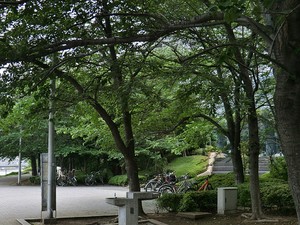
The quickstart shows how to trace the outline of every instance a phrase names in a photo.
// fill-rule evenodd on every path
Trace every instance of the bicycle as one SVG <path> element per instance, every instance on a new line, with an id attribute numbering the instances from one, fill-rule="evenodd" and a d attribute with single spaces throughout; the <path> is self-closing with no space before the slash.
<path id="1" fill-rule="evenodd" d="M 209 182 L 209 177 L 206 178 L 203 184 L 197 189 L 194 188 L 195 182 L 189 180 L 187 174 L 186 174 L 182 176 L 183 180 L 178 187 L 177 187 L 175 183 L 173 184 L 165 184 L 161 186 L 158 190 L 159 193 L 186 193 L 192 191 L 198 191 L 213 190 L 213 188 L 211 184 Z"/>
<path id="2" fill-rule="evenodd" d="M 156 177 L 148 181 L 144 187 L 144 189 L 146 192 L 151 191 L 156 191 L 158 187 L 159 188 L 163 183 L 163 179 L 160 176 L 161 175 L 156 176 L 154 176 Z"/>
<path id="3" fill-rule="evenodd" d="M 163 184 L 163 185 L 159 187 L 158 192 L 162 194 L 165 193 L 185 193 L 192 189 L 191 188 L 193 184 L 190 180 L 189 182 L 189 178 L 188 174 L 184 174 L 186 175 L 181 176 L 182 180 L 179 185 L 178 187 L 176 184 L 176 182 L 172 182 L 167 184 Z"/>
<path id="4" fill-rule="evenodd" d="M 96 171 L 98 172 L 92 172 L 88 175 L 87 176 L 85 179 L 85 185 L 89 186 L 93 185 L 97 185 L 97 177 L 99 177 L 99 179 L 102 184 L 104 183 L 103 178 L 103 177 L 99 175 L 101 175 L 101 171 Z"/>
<path id="5" fill-rule="evenodd" d="M 72 170 L 68 172 L 67 177 L 67 184 L 73 186 L 77 186 L 77 179 L 75 175 L 75 169 L 72 169 Z"/>
<path id="6" fill-rule="evenodd" d="M 72 170 L 68 172 L 63 173 L 59 167 L 58 166 L 57 173 L 56 184 L 59 186 L 69 186 L 67 185 L 73 186 L 77 186 L 77 180 L 75 174 L 75 169 Z M 65 175 L 66 174 L 68 175 Z"/>
<path id="7" fill-rule="evenodd" d="M 209 177 L 207 177 L 204 182 L 198 189 L 197 191 L 200 191 L 213 190 L 213 188 L 211 184 L 209 182 Z"/>
<path id="8" fill-rule="evenodd" d="M 170 173 L 168 174 L 160 174 L 156 176 L 152 179 L 145 185 L 144 189 L 146 192 L 151 191 L 152 191 L 156 192 L 162 185 L 171 183 L 176 181 L 176 177 L 174 173 Z"/>

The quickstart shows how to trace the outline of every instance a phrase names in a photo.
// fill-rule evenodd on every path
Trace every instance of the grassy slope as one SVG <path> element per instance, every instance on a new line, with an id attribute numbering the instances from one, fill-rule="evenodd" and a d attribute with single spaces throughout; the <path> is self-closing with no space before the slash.
<path id="1" fill-rule="evenodd" d="M 208 158 L 207 156 L 197 155 L 192 155 L 194 156 L 189 156 L 176 158 L 176 159 L 169 163 L 166 169 L 174 171 L 177 176 L 179 176 L 183 175 L 187 173 L 192 177 L 206 170 L 208 162 Z"/>

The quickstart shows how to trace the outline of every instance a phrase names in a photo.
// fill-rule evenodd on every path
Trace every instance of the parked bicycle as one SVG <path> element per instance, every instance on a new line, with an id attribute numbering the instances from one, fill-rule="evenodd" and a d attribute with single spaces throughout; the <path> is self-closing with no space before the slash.
<path id="1" fill-rule="evenodd" d="M 92 172 L 88 175 L 87 176 L 85 179 L 85 185 L 89 186 L 96 185 L 97 185 L 97 180 L 101 182 L 99 183 L 102 183 L 103 185 L 104 181 L 103 179 L 102 172 L 100 171 L 96 171 L 98 172 Z"/>
<path id="2" fill-rule="evenodd" d="M 184 175 L 180 177 L 182 178 L 179 181 L 179 185 L 177 185 L 177 182 L 173 182 L 161 185 L 158 190 L 159 193 L 184 193 L 190 190 L 193 184 L 189 179 L 188 173 Z"/>
<path id="3" fill-rule="evenodd" d="M 186 174 L 182 176 L 183 180 L 184 181 L 180 182 L 179 186 L 175 184 L 165 184 L 161 186 L 157 191 L 163 194 L 164 193 L 184 193 L 192 191 L 199 191 L 212 190 L 213 188 L 211 184 L 209 182 L 209 177 L 206 178 L 203 184 L 202 183 L 198 189 L 197 186 L 194 181 L 191 181 L 189 178 L 187 174 Z M 195 186 L 195 184 L 196 185 L 196 189 Z"/>
<path id="4" fill-rule="evenodd" d="M 158 191 L 158 190 L 162 185 L 167 184 L 174 182 L 176 182 L 176 175 L 172 172 L 168 174 L 160 174 L 154 177 L 154 178 L 147 182 L 145 186 L 144 185 L 144 189 L 146 192 L 150 191 L 154 191 L 154 192 Z"/>
<path id="5" fill-rule="evenodd" d="M 63 172 L 60 167 L 57 167 L 57 169 L 56 184 L 59 186 L 77 186 L 77 179 L 75 175 L 75 169 L 70 170 L 72 171 L 67 172 L 65 171 Z"/>
<path id="6" fill-rule="evenodd" d="M 213 188 L 211 184 L 209 182 L 209 177 L 207 177 L 204 182 L 198 189 L 197 191 L 214 190 L 213 189 Z"/>

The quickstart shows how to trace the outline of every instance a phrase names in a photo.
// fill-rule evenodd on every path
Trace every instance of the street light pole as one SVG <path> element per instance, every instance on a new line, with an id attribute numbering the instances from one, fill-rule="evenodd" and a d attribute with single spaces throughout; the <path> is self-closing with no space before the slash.
<path id="1" fill-rule="evenodd" d="M 20 185 L 21 185 L 21 181 L 22 165 L 22 161 L 21 163 L 22 157 L 22 153 L 21 155 L 22 147 L 22 129 L 20 126 L 20 130 L 19 145 L 19 153 L 18 168 L 18 179 L 17 184 Z"/>
<path id="2" fill-rule="evenodd" d="M 54 106 L 55 86 L 55 79 L 51 79 L 50 82 L 50 89 L 49 110 L 48 131 L 48 185 L 47 208 L 47 212 L 48 218 L 53 218 L 53 210 L 56 208 L 55 203 L 55 197 L 57 196 L 53 196 L 55 192 L 56 187 L 54 183 L 55 178 L 54 169 L 55 164 L 54 157 Z"/>

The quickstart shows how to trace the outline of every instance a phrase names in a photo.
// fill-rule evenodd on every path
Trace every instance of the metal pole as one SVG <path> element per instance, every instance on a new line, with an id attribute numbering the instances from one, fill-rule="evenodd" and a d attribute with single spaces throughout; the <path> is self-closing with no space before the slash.
<path id="1" fill-rule="evenodd" d="M 51 78 L 50 85 L 50 92 L 49 107 L 49 111 L 48 132 L 48 182 L 47 211 L 47 217 L 49 218 L 53 218 L 53 196 L 52 196 L 55 186 L 53 185 L 54 179 L 53 167 L 55 166 L 54 163 L 54 120 L 53 122 L 54 116 L 54 109 L 53 104 L 54 106 L 53 100 L 55 92 L 55 80 Z"/>
<path id="2" fill-rule="evenodd" d="M 20 126 L 20 130 L 19 145 L 19 154 L 18 169 L 18 180 L 17 184 L 20 185 L 21 185 L 21 171 L 22 173 L 21 168 L 21 162 L 22 158 L 21 158 L 22 142 L 22 129 Z"/>

